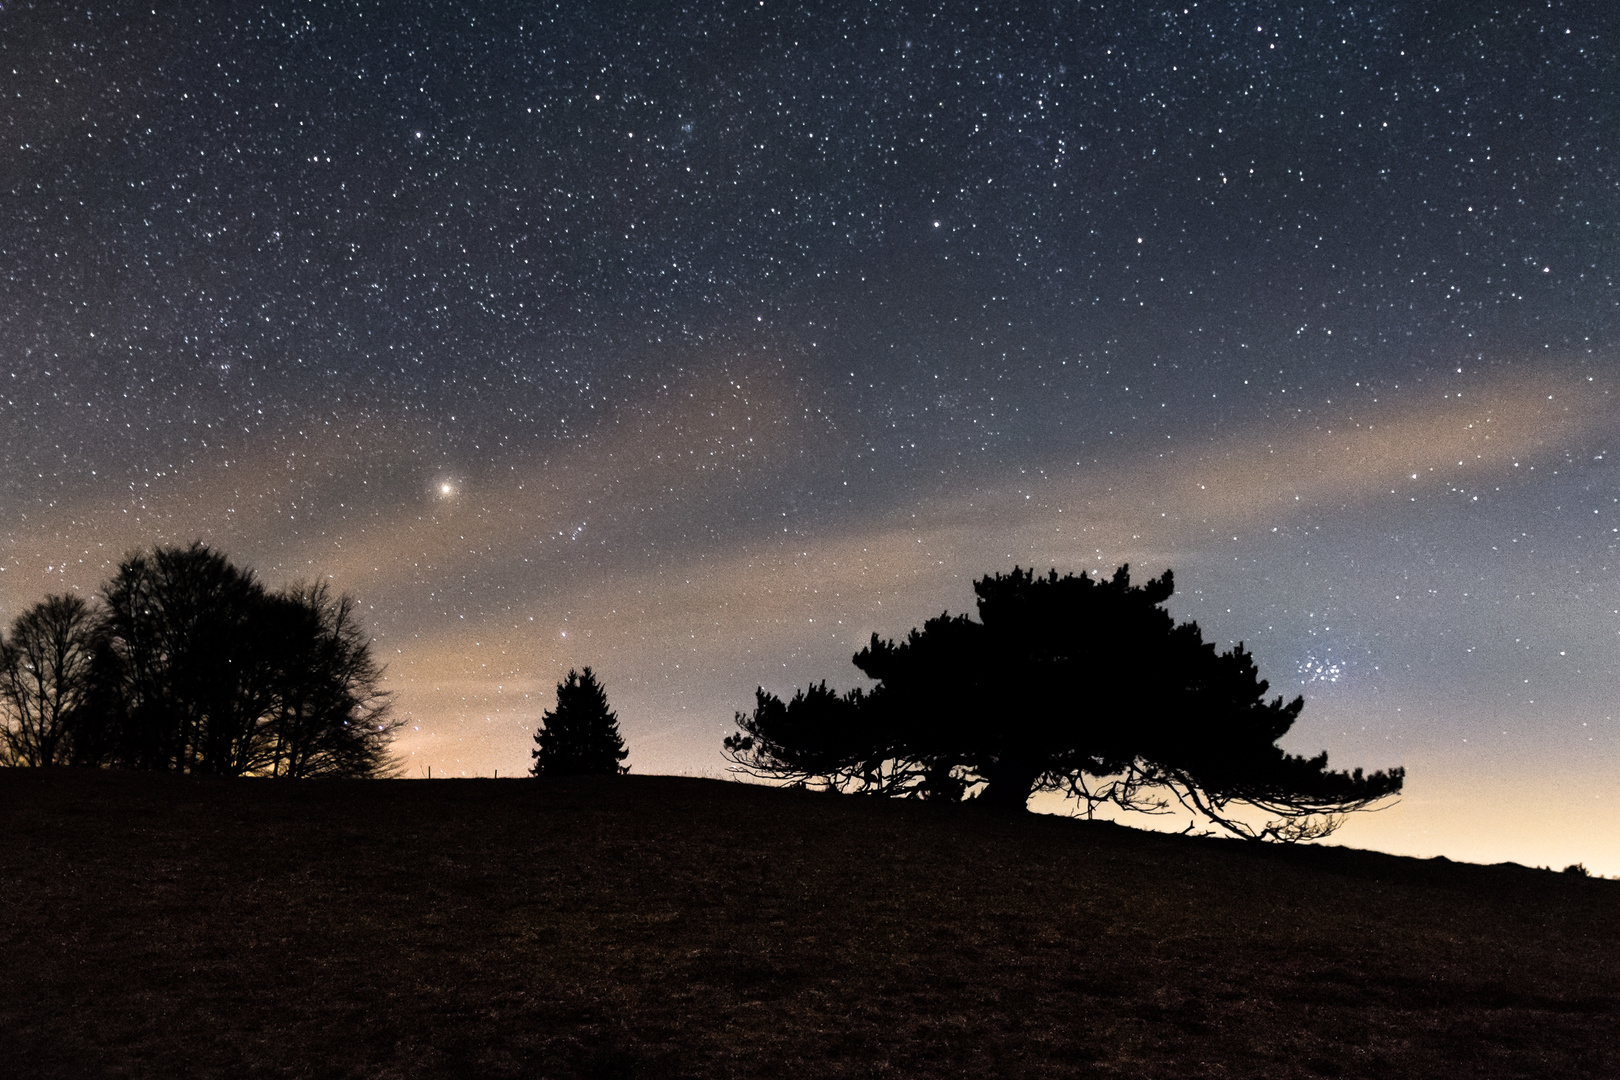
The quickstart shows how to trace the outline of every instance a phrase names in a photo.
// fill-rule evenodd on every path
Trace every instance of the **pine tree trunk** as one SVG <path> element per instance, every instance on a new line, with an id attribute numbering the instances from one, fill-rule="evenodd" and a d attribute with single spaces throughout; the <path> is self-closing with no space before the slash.
<path id="1" fill-rule="evenodd" d="M 978 802 L 986 808 L 1014 812 L 1023 812 L 1027 810 L 1027 802 L 1041 770 L 1040 764 L 1036 759 L 1005 755 L 987 774 L 987 785 L 978 797 Z"/>

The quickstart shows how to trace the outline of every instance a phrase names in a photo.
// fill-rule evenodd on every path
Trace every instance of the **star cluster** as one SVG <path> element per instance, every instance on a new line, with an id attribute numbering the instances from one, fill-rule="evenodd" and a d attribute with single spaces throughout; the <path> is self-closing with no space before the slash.
<path id="1" fill-rule="evenodd" d="M 1399 809 L 1342 833 L 1347 841 L 1418 853 L 1620 867 L 1620 736 L 1612 704 L 1620 642 L 1620 477 L 1613 464 L 1620 313 L 1620 21 L 1606 4 L 1480 5 L 1311 2 L 1134 6 L 746 2 L 694 4 L 9 4 L 0 13 L 0 488 L 6 512 L 0 618 L 63 588 L 91 592 L 128 548 L 203 538 L 275 582 L 323 575 L 364 604 L 409 729 L 399 745 L 413 773 L 519 773 L 537 717 L 569 666 L 594 666 L 620 714 L 636 771 L 719 772 L 718 741 L 755 688 L 858 681 L 847 657 L 864 641 L 970 605 L 972 578 L 1014 565 L 1177 572 L 1173 609 L 1221 640 L 1246 640 L 1278 692 L 1308 695 L 1295 749 L 1329 748 L 1336 764 L 1408 765 L 1409 794 Z"/>

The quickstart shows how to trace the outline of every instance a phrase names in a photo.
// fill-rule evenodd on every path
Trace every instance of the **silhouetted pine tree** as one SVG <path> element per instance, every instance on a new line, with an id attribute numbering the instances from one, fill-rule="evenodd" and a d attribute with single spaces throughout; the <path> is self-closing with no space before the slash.
<path id="1" fill-rule="evenodd" d="M 1034 792 L 1065 792 L 1089 814 L 1109 803 L 1124 810 L 1164 812 L 1176 804 L 1239 837 L 1286 841 L 1318 840 L 1336 830 L 1348 813 L 1372 807 L 1402 791 L 1405 769 L 1329 771 L 1326 753 L 1301 758 L 1277 746 L 1302 711 L 1304 699 L 1266 698 L 1269 686 L 1242 645 L 1220 653 L 1193 621 L 1177 625 L 1163 605 L 1173 593 L 1172 573 L 1134 586 L 1124 565 L 1110 578 L 1015 570 L 975 581 L 980 620 L 943 614 L 898 641 L 873 638 L 852 660 L 877 686 L 840 695 L 822 682 L 784 701 L 760 688 L 753 713 L 737 713 L 738 731 L 723 741 L 725 755 L 739 771 L 770 779 L 835 790 L 954 800 L 970 795 L 986 806 L 1022 811 Z"/>
<path id="2" fill-rule="evenodd" d="M 558 684 L 556 709 L 543 713 L 541 726 L 533 736 L 538 748 L 531 752 L 534 762 L 530 775 L 615 775 L 629 772 L 629 768 L 620 763 L 629 755 L 619 732 L 616 714 L 610 711 L 604 689 L 597 681 L 591 668 L 585 667 L 583 674 L 570 670 L 565 680 Z"/>

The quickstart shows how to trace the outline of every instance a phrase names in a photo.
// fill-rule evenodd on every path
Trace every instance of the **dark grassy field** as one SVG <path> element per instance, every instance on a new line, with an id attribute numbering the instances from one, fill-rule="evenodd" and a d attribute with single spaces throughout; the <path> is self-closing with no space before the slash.
<path id="1" fill-rule="evenodd" d="M 603 781 L 217 782 L 126 774 L 0 770 L 0 1070 L 23 1076 L 869 1077 L 1539 1077 L 1620 1075 L 1620 883 L 1519 868 L 1411 860 L 1350 850 L 1265 848 L 1051 818 L 997 819 L 967 810 L 769 790 L 705 780 L 634 776 Z"/>

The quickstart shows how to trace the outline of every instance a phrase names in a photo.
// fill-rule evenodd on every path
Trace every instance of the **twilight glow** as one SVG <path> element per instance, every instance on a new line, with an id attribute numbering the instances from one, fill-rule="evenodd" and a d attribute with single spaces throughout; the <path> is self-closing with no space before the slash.
<path id="1" fill-rule="evenodd" d="M 897 636 L 943 610 L 970 610 L 974 577 L 1015 566 L 1177 573 L 1171 609 L 1222 642 L 1246 641 L 1276 692 L 1308 700 L 1288 748 L 1329 751 L 1336 766 L 1408 767 L 1402 803 L 1348 825 L 1334 841 L 1404 853 L 1620 872 L 1620 589 L 1615 574 L 1620 531 L 1620 245 L 1620 35 L 1605 5 L 1562 2 L 1525 10 L 1312 2 L 1170 9 L 746 4 L 611 7 L 344 5 L 340 10 L 8 5 L 0 14 L 0 433 L 4 453 L 0 620 L 53 591 L 93 592 L 130 548 L 203 539 L 273 584 L 319 576 L 361 601 L 407 728 L 397 747 L 412 775 L 521 774 L 539 715 L 569 667 L 593 666 L 620 718 L 634 771 L 721 775 L 720 740 L 757 687 L 859 683 L 849 658 L 873 632 Z"/>

